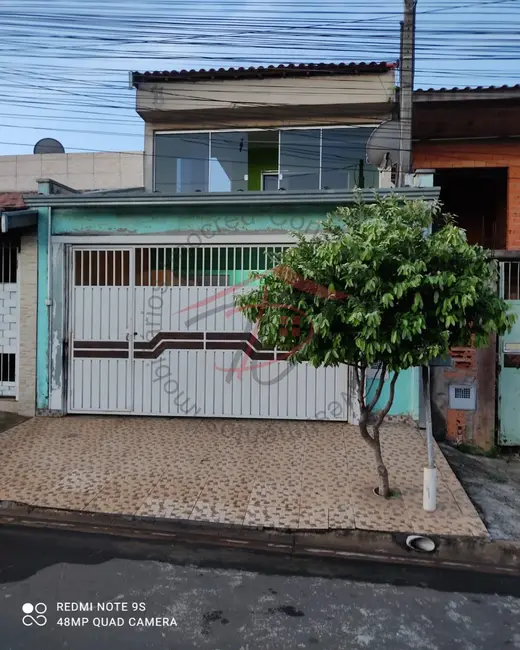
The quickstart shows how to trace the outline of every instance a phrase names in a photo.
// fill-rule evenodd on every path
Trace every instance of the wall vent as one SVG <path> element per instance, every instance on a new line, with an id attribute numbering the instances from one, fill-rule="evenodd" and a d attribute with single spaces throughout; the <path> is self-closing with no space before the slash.
<path id="1" fill-rule="evenodd" d="M 449 409 L 466 410 L 474 411 L 476 408 L 476 387 L 471 385 L 450 385 L 449 390 Z"/>

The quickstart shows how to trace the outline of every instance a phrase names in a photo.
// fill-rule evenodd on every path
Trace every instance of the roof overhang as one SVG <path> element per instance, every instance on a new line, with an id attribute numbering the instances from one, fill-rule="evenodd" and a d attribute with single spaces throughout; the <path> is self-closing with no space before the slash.
<path id="1" fill-rule="evenodd" d="M 232 193 L 201 193 L 168 195 L 160 193 L 147 193 L 122 196 L 108 193 L 61 196 L 42 195 L 26 197 L 26 204 L 35 207 L 54 207 L 58 208 L 102 206 L 170 206 L 174 207 L 201 206 L 220 206 L 289 205 L 316 204 L 343 205 L 352 203 L 360 196 L 367 202 L 373 202 L 377 196 L 382 197 L 392 195 L 431 201 L 439 199 L 440 188 L 405 187 L 388 189 L 340 192 L 327 190 L 304 192 L 253 192 L 230 194 Z"/>
<path id="2" fill-rule="evenodd" d="M 321 63 L 273 65 L 268 66 L 209 69 L 166 71 L 130 72 L 130 84 L 136 88 L 140 82 L 152 82 L 157 83 L 187 81 L 230 80 L 268 78 L 302 77 L 340 75 L 349 74 L 355 75 L 369 73 L 380 74 L 393 71 L 396 64 L 385 62 L 352 62 L 348 63 Z"/>
<path id="3" fill-rule="evenodd" d="M 6 211 L 1 213 L 1 233 L 6 233 L 10 231 L 36 226 L 38 221 L 38 210 L 33 209 L 24 210 Z"/>
<path id="4" fill-rule="evenodd" d="M 520 100 L 520 85 L 510 86 L 479 88 L 428 89 L 428 90 L 419 89 L 413 92 L 413 99 L 414 103 L 433 103 L 460 102 L 497 101 Z"/>

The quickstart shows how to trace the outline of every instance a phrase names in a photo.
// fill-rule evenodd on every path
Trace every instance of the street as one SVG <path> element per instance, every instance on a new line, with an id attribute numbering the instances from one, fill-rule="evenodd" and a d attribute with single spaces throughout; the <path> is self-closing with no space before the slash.
<path id="1" fill-rule="evenodd" d="M 517 578 L 489 577 L 371 564 L 298 560 L 275 555 L 265 556 L 231 550 L 183 548 L 164 543 L 149 543 L 98 536 L 3 527 L 0 531 L 0 647 L 4 650 L 54 650 L 65 647 L 74 650 L 149 650 L 205 648 L 213 650 L 271 650 L 300 648 L 401 650 L 410 648 L 483 650 L 520 647 L 520 591 Z"/>

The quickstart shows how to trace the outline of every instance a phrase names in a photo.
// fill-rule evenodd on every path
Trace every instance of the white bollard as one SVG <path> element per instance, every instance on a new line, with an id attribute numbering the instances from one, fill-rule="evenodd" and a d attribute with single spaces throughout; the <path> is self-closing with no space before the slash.
<path id="1" fill-rule="evenodd" d="M 425 511 L 432 512 L 436 510 L 436 495 L 437 473 L 437 468 L 424 468 L 424 477 L 423 500 L 423 508 Z"/>

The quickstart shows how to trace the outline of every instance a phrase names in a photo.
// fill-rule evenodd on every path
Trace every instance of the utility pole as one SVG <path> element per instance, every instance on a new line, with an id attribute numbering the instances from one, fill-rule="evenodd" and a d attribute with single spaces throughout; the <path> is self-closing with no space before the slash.
<path id="1" fill-rule="evenodd" d="M 401 25 L 401 51 L 399 72 L 400 78 L 400 92 L 399 96 L 400 106 L 400 133 L 399 186 L 404 186 L 406 174 L 411 173 L 412 131 L 413 99 L 413 95 L 415 60 L 415 44 L 416 10 L 417 0 L 404 0 L 404 16 Z"/>
<path id="2" fill-rule="evenodd" d="M 416 10 L 417 0 L 404 0 L 404 16 L 401 25 L 400 80 L 400 137 L 398 186 L 403 187 L 406 182 L 406 178 L 412 171 L 412 131 L 415 54 Z M 437 481 L 437 470 L 435 464 L 433 431 L 431 413 L 431 372 L 429 365 L 422 368 L 422 373 L 420 381 L 423 392 L 426 421 L 427 464 L 423 471 L 423 509 L 429 512 L 436 511 Z"/>

